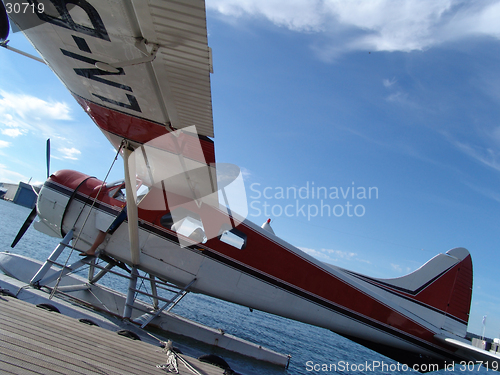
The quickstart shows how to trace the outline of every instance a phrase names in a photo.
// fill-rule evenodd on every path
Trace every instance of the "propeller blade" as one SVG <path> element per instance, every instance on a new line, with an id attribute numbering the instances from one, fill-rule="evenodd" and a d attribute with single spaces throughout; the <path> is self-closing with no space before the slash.
<path id="1" fill-rule="evenodd" d="M 47 172 L 47 178 L 49 178 L 50 174 L 50 139 L 51 138 L 47 139 L 46 148 L 46 154 Z"/>
<path id="2" fill-rule="evenodd" d="M 25 233 L 35 218 L 37 214 L 36 206 L 35 206 L 19 231 L 12 244 L 10 245 L 13 249 Z"/>

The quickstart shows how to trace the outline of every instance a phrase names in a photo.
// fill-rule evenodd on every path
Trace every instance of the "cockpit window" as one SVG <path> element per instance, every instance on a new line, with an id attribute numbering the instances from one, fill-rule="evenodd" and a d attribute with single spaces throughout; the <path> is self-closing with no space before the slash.
<path id="1" fill-rule="evenodd" d="M 106 186 L 109 190 L 108 191 L 108 195 L 112 198 L 125 202 L 126 200 L 126 189 L 124 180 L 120 180 L 115 182 L 110 183 Z M 142 181 L 138 179 L 136 181 L 136 189 L 138 193 L 138 200 L 142 199 L 147 192 L 147 189 L 141 189 L 142 185 Z"/>
<path id="2" fill-rule="evenodd" d="M 125 183 L 122 181 L 121 181 L 114 183 L 107 187 L 111 189 L 108 191 L 108 195 L 112 198 L 117 199 L 124 202 L 126 201 L 126 194 Z"/>

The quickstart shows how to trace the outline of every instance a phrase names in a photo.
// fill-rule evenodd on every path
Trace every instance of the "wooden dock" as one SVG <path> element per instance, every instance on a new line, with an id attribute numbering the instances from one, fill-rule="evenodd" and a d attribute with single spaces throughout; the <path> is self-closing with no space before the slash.
<path id="1" fill-rule="evenodd" d="M 11 297 L 0 295 L 0 374 L 106 374 L 112 375 L 133 374 L 166 374 L 165 370 L 155 367 L 166 362 L 168 358 L 161 348 L 138 340 L 134 340 L 96 326 L 92 326 L 55 312 L 51 312 Z M 178 355 L 189 363 L 200 375 L 222 375 L 225 370 L 183 355 Z M 178 367 L 180 374 L 197 374 L 179 360 Z"/>

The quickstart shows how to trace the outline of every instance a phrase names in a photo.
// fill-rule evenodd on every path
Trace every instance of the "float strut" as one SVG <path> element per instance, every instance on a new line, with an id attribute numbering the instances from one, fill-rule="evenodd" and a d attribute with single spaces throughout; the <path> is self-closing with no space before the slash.
<path id="1" fill-rule="evenodd" d="M 134 266 L 131 271 L 131 273 L 129 282 L 129 286 L 126 300 L 124 312 L 124 318 L 129 319 L 131 318 L 135 297 L 135 291 L 137 282 L 138 274 L 137 268 Z"/>
<path id="2" fill-rule="evenodd" d="M 53 251 L 49 257 L 43 265 L 31 280 L 30 283 L 33 286 L 38 287 L 40 282 L 43 278 L 52 265 L 58 258 L 62 252 L 69 244 L 73 237 L 73 229 L 68 232 L 64 238 L 59 244 Z"/>

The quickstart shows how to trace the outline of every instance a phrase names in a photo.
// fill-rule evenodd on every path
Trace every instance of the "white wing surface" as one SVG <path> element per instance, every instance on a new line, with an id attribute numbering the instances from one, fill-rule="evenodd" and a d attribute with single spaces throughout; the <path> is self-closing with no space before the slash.
<path id="1" fill-rule="evenodd" d="M 207 40 L 205 4 L 200 0 L 171 1 L 167 0 L 80 0 L 76 6 L 72 0 L 30 0 L 33 5 L 28 12 L 10 15 L 12 20 L 18 25 L 39 52 L 50 67 L 109 138 L 114 135 L 143 143 L 172 129 L 181 129 L 195 124 L 199 135 L 214 137 L 210 85 L 211 55 Z"/>

